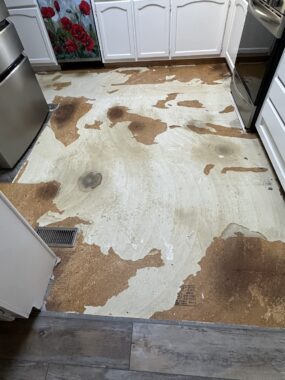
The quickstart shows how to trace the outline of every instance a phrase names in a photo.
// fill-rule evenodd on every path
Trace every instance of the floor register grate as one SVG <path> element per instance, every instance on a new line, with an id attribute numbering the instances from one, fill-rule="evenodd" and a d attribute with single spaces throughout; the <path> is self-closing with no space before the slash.
<path id="1" fill-rule="evenodd" d="M 53 247 L 71 248 L 74 247 L 77 234 L 78 230 L 77 228 L 63 228 L 57 227 L 59 228 L 53 227 L 38 227 L 36 230 L 37 233 L 48 246 Z"/>

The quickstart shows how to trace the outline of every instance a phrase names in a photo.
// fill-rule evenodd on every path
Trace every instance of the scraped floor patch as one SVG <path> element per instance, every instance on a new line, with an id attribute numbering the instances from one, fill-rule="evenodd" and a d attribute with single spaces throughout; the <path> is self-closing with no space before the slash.
<path id="1" fill-rule="evenodd" d="M 189 319 L 222 322 L 233 322 L 271 326 L 285 326 L 284 314 L 283 273 L 285 205 L 272 169 L 257 135 L 243 133 L 234 110 L 230 93 L 230 75 L 225 64 L 201 65 L 65 72 L 38 76 L 48 102 L 57 102 L 59 106 L 34 148 L 16 183 L 0 186 L 2 190 L 33 226 L 78 227 L 79 237 L 75 248 L 55 251 L 62 261 L 55 269 L 55 278 L 47 303 L 48 310 L 146 318 Z"/>

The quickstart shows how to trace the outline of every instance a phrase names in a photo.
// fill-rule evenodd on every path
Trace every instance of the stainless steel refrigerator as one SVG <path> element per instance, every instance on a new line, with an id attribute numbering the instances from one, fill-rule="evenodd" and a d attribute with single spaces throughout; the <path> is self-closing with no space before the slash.
<path id="1" fill-rule="evenodd" d="M 28 59 L 23 53 L 23 47 L 14 26 L 7 18 L 9 15 L 3 0 L 0 0 L 0 168 L 12 168 L 25 152 L 41 128 L 49 111 L 47 103 Z"/>

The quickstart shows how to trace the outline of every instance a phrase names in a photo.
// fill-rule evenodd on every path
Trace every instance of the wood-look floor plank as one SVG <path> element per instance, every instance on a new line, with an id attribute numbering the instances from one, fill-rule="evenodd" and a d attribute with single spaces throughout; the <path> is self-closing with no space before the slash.
<path id="1" fill-rule="evenodd" d="M 176 375 L 172 375 L 152 373 L 131 371 L 123 370 L 118 370 L 106 369 L 82 366 L 60 365 L 54 364 L 49 366 L 48 373 L 46 380 L 78 380 L 82 379 L 87 380 L 214 380 L 207 377 L 208 378 L 203 377 Z"/>
<path id="2" fill-rule="evenodd" d="M 222 377 L 233 379 L 265 380 L 285 379 L 285 330 L 272 330 L 232 327 L 213 327 L 201 324 L 189 325 L 162 325 L 156 324 L 134 323 L 131 359 L 131 370 L 191 375 Z"/>
<path id="3" fill-rule="evenodd" d="M 48 368 L 48 364 L 44 363 L 25 362 L 5 361 L 0 360 L 0 380 L 45 380 Z"/>
<path id="4" fill-rule="evenodd" d="M 100 367 L 108 367 L 124 369 L 129 368 L 129 362 L 132 328 L 132 323 L 98 321 L 78 316 L 71 318 L 57 318 L 41 317 L 28 320 L 17 320 L 13 322 L 0 323 L 0 359 L 12 359 L 40 362 L 58 363 L 95 366 Z"/>

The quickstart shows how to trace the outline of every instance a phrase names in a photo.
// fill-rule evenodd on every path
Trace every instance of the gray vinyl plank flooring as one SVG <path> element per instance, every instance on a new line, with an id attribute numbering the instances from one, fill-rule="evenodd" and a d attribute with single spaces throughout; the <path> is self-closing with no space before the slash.
<path id="1" fill-rule="evenodd" d="M 186 325 L 175 325 L 134 323 L 133 332 L 133 339 L 130 370 L 179 374 L 188 375 L 222 377 L 229 379 L 260 380 L 265 380 L 285 379 L 285 330 L 272 330 L 237 327 L 216 327 L 202 324 Z"/>
<path id="2" fill-rule="evenodd" d="M 17 320 L 13 322 L 6 322 L 0 323 L 0 359 L 40 362 L 56 363 L 127 369 L 129 368 L 129 361 L 131 344 L 132 328 L 132 323 L 95 321 L 91 319 L 81 318 L 79 316 L 71 318 L 53 318 L 46 317 L 27 320 Z"/>
<path id="3" fill-rule="evenodd" d="M 48 363 L 21 362 L 7 361 L 0 361 L 0 380 L 45 380 L 47 372 L 48 367 Z"/>
<path id="4" fill-rule="evenodd" d="M 176 375 L 159 374 L 155 373 L 138 372 L 134 371 L 120 370 L 104 369 L 100 368 L 64 365 L 50 365 L 48 371 L 46 380 L 82 380 L 80 379 L 89 380 L 214 380 L 207 378 L 203 377 Z"/>

